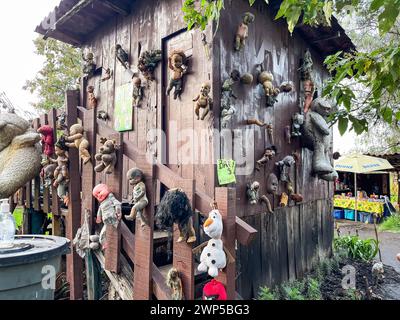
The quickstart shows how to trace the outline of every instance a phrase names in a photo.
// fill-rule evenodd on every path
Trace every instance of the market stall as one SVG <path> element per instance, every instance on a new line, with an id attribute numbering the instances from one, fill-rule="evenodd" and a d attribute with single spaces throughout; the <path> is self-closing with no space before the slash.
<path id="1" fill-rule="evenodd" d="M 335 218 L 352 220 L 366 222 L 373 222 L 374 215 L 379 220 L 384 216 L 390 215 L 393 208 L 388 197 L 388 186 L 389 177 L 387 173 L 381 171 L 393 168 L 387 160 L 375 157 L 367 156 L 359 154 L 353 154 L 335 161 L 335 169 L 341 173 L 336 184 L 336 190 L 334 200 L 335 213 Z M 361 181 L 365 182 L 360 184 Z"/>

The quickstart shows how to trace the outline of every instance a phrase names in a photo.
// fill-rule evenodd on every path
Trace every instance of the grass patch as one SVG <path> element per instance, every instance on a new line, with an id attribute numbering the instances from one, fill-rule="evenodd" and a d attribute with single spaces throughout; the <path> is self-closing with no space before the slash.
<path id="1" fill-rule="evenodd" d="M 400 234 L 400 214 L 398 213 L 395 214 L 387 218 L 381 223 L 379 227 L 379 231 L 386 231 L 399 232 Z"/>

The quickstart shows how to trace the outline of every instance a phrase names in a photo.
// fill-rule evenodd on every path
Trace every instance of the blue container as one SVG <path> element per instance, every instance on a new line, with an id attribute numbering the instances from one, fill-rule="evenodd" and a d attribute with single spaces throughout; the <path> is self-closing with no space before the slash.
<path id="1" fill-rule="evenodd" d="M 373 224 L 374 220 L 373 215 L 372 213 L 362 212 L 360 212 L 359 214 L 360 216 L 359 222 L 360 220 L 360 222 L 369 223 Z"/>
<path id="2" fill-rule="evenodd" d="M 344 215 L 345 219 L 354 221 L 355 219 L 355 212 L 354 210 L 346 209 L 344 211 Z"/>
<path id="3" fill-rule="evenodd" d="M 339 219 L 344 219 L 344 210 L 340 209 L 334 209 L 333 215 L 335 219 L 341 220 Z"/>

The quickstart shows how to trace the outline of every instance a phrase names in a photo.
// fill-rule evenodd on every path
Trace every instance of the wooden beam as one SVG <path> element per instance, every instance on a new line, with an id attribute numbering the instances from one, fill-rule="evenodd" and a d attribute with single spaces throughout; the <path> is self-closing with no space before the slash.
<path id="1" fill-rule="evenodd" d="M 240 244 L 247 246 L 254 240 L 258 231 L 254 228 L 238 217 L 236 217 L 236 237 Z"/>
<path id="2" fill-rule="evenodd" d="M 79 167 L 80 158 L 78 150 L 72 147 L 69 151 L 69 174 L 70 178 L 69 189 L 69 199 L 68 214 L 66 224 L 66 237 L 72 241 L 75 236 L 77 231 L 81 224 L 81 196 L 80 192 L 81 186 Z M 74 249 L 70 254 L 67 255 L 67 279 L 70 284 L 70 300 L 79 300 L 83 299 L 83 280 L 82 278 L 83 262 L 80 256 L 79 256 Z M 66 93 L 67 124 L 68 128 L 77 122 L 77 107 L 79 104 L 79 92 L 75 90 L 68 90 Z"/>
<path id="3" fill-rule="evenodd" d="M 172 293 L 170 288 L 166 285 L 166 280 L 165 278 L 157 266 L 153 263 L 152 266 L 152 272 L 153 288 L 153 292 L 154 294 L 157 298 L 157 300 L 172 300 L 172 296 L 171 298 Z"/>
<path id="4" fill-rule="evenodd" d="M 130 9 L 126 8 L 126 7 L 108 0 L 102 0 L 101 2 L 102 4 L 115 12 L 124 16 L 126 16 L 130 14 Z"/>

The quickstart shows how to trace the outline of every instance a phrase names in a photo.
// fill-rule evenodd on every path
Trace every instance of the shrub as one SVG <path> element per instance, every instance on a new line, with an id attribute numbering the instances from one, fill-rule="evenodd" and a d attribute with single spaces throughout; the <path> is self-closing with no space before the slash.
<path id="1" fill-rule="evenodd" d="M 310 300 L 322 300 L 322 295 L 320 289 L 320 284 L 318 280 L 313 278 L 308 278 L 307 285 L 307 299 Z"/>
<path id="2" fill-rule="evenodd" d="M 385 219 L 381 225 L 379 226 L 379 230 L 382 231 L 387 231 L 400 232 L 400 214 L 398 213 L 397 213 Z"/>
<path id="3" fill-rule="evenodd" d="M 379 244 L 375 239 L 371 239 L 363 240 L 356 236 L 348 236 L 344 237 L 334 238 L 334 246 L 335 250 L 345 250 L 349 258 L 360 260 L 367 262 L 369 262 L 373 260 L 377 254 L 379 249 Z"/>
<path id="4" fill-rule="evenodd" d="M 275 292 L 271 291 L 271 289 L 267 287 L 261 287 L 259 292 L 258 299 L 261 300 L 279 300 L 279 295 Z"/>

